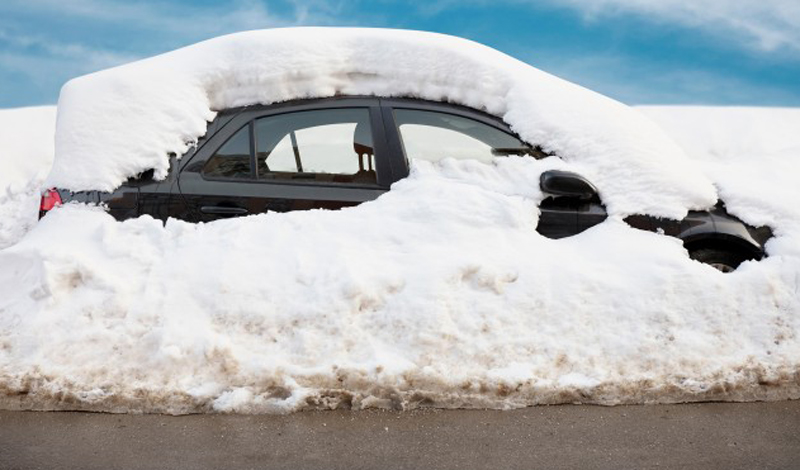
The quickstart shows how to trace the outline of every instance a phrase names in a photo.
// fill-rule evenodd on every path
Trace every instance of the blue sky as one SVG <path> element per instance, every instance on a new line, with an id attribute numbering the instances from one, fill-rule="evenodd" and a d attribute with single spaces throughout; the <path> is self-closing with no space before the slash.
<path id="1" fill-rule="evenodd" d="M 249 29 L 302 25 L 372 26 L 428 30 L 462 36 L 487 44 L 540 68 L 631 104 L 695 104 L 800 106 L 800 0 L 431 0 L 424 2 L 382 0 L 362 1 L 320 0 L 235 0 L 231 1 L 185 0 L 2 0 L 0 10 L 0 108 L 56 103 L 61 84 L 73 77 L 173 49 L 222 34 Z"/>

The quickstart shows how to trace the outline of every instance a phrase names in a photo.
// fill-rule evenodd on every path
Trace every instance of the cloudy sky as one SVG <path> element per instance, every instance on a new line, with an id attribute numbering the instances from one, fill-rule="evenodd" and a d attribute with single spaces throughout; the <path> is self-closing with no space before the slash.
<path id="1" fill-rule="evenodd" d="M 0 108 L 55 103 L 62 84 L 72 77 L 163 52 L 222 34 L 249 29 L 302 25 L 372 26 L 427 30 L 457 35 L 482 42 L 548 71 L 631 104 L 722 104 L 800 106 L 800 0 L 430 0 L 426 2 L 391 0 L 354 1 L 334 0 L 236 0 L 230 1 L 192 0 L 1 0 L 0 15 Z"/>

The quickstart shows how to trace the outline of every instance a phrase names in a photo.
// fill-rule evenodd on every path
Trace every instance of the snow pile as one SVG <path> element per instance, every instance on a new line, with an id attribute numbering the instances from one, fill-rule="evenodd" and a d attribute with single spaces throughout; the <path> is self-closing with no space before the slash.
<path id="1" fill-rule="evenodd" d="M 339 94 L 356 95 L 408 96 L 459 103 L 503 117 L 521 137 L 559 155 L 597 184 L 612 215 L 643 213 L 679 218 L 689 209 L 712 206 L 717 197 L 710 182 L 690 164 L 683 152 L 658 127 L 621 103 L 557 78 L 492 49 L 467 40 L 432 33 L 392 30 L 333 28 L 290 28 L 240 33 L 213 39 L 162 55 L 72 80 L 61 91 L 56 139 L 58 154 L 48 185 L 75 190 L 112 190 L 130 176 L 152 168 L 160 178 L 167 173 L 169 152 L 180 155 L 204 133 L 216 110 L 258 103 L 264 104 L 298 98 L 323 97 Z"/>
<path id="2" fill-rule="evenodd" d="M 763 262 L 748 262 L 730 276 L 689 260 L 677 239 L 632 229 L 614 218 L 573 238 L 549 240 L 535 232 L 540 191 L 531 182 L 544 170 L 564 166 L 556 159 L 505 158 L 492 165 L 466 161 L 416 165 L 414 173 L 376 201 L 343 210 L 275 213 L 197 225 L 171 220 L 166 226 L 148 217 L 118 223 L 98 209 L 67 206 L 49 215 L 22 241 L 0 255 L 0 406 L 7 408 L 55 408 L 182 413 L 204 411 L 279 412 L 322 407 L 515 407 L 541 403 L 623 403 L 800 398 L 800 298 L 798 294 L 800 256 L 783 247 Z"/>
<path id="3" fill-rule="evenodd" d="M 499 114 L 527 139 L 565 158 L 498 158 L 491 164 L 469 161 L 414 162 L 412 174 L 377 200 L 344 210 L 273 213 L 197 225 L 171 220 L 165 226 L 147 216 L 119 223 L 97 208 L 69 205 L 54 210 L 17 244 L 0 252 L 0 408 L 168 412 L 283 412 L 311 408 L 516 407 L 544 403 L 629 403 L 800 398 L 800 212 L 797 207 L 795 142 L 770 126 L 748 144 L 747 156 L 760 147 L 758 165 L 703 135 L 697 139 L 684 129 L 710 129 L 707 117 L 672 119 L 669 111 L 643 110 L 672 129 L 696 161 L 690 159 L 641 113 L 470 42 L 432 34 L 362 30 L 299 29 L 237 34 L 73 81 L 65 87 L 60 102 L 56 160 L 50 183 L 75 189 L 109 189 L 131 174 L 153 166 L 163 173 L 165 152 L 180 150 L 203 133 L 214 108 L 340 93 L 420 96 L 454 101 Z M 753 225 L 769 220 L 778 235 L 768 244 L 769 257 L 725 275 L 689 259 L 678 239 L 628 228 L 618 217 L 631 211 L 680 217 L 689 207 L 703 207 L 715 201 L 715 184 L 735 213 Z M 579 171 L 597 184 L 613 215 L 605 222 L 572 238 L 552 241 L 537 234 L 540 173 L 553 168 Z M 726 122 L 745 140 L 747 125 L 719 113 L 721 135 Z M 769 148 L 764 136 L 786 142 Z"/>
<path id="4" fill-rule="evenodd" d="M 37 107 L 0 110 L 0 249 L 13 244 L 36 222 L 39 199 L 39 189 L 51 167 L 54 151 L 54 137 L 56 113 L 56 106 Z"/>

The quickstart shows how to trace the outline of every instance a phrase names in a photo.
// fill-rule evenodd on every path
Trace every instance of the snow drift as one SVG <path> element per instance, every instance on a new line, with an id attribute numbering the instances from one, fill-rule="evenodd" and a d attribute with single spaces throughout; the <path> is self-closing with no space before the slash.
<path id="1" fill-rule="evenodd" d="M 0 339 L 0 403 L 3 407 L 183 413 L 212 411 L 281 412 L 312 408 L 351 407 L 413 408 L 418 406 L 507 408 L 545 403 L 622 403 L 799 398 L 798 253 L 746 263 L 730 276 L 688 259 L 678 240 L 633 229 L 613 219 L 578 236 L 556 242 L 537 235 L 535 206 L 542 196 L 527 181 L 555 162 L 507 159 L 492 165 L 446 161 L 439 166 L 418 165 L 413 175 L 376 201 L 343 210 L 271 214 L 199 225 L 172 221 L 165 226 L 148 217 L 117 223 L 101 211 L 69 206 L 50 214 L 26 239 L 0 254 Z M 420 205 L 419 200 L 437 200 L 436 205 Z"/>
<path id="2" fill-rule="evenodd" d="M 39 200 L 39 192 L 40 186 L 50 170 L 54 152 L 54 139 L 56 112 L 55 106 L 43 106 L 26 108 L 0 110 L 0 249 L 13 244 L 35 223 Z"/>
<path id="3" fill-rule="evenodd" d="M 751 127 L 759 120 L 800 120 L 798 109 L 778 117 L 769 110 L 725 114 L 724 110 L 666 110 L 642 110 L 670 128 L 689 152 L 689 158 L 640 112 L 538 71 L 494 51 L 463 40 L 420 33 L 301 29 L 233 35 L 74 81 L 66 86 L 60 101 L 56 163 L 49 181 L 75 189 L 106 188 L 149 166 L 164 171 L 164 155 L 201 136 L 213 108 L 339 93 L 406 95 L 455 101 L 499 114 L 525 138 L 557 152 L 563 159 L 498 158 L 491 164 L 468 161 L 414 162 L 412 174 L 377 200 L 344 210 L 274 213 L 197 225 L 171 220 L 165 226 L 147 216 L 119 223 L 97 208 L 68 205 L 52 212 L 17 244 L 0 252 L 0 408 L 167 412 L 282 412 L 312 408 L 516 407 L 545 403 L 633 403 L 800 398 L 800 217 L 794 141 L 774 128 Z M 764 261 L 746 262 L 729 276 L 689 259 L 679 240 L 627 227 L 618 217 L 632 210 L 673 216 L 715 202 L 713 181 L 734 212 L 750 224 L 770 223 L 776 233 Z M 577 170 L 595 181 L 613 214 L 607 221 L 575 237 L 553 241 L 537 234 L 540 173 L 553 168 Z M 759 140 L 783 140 L 773 147 Z"/>

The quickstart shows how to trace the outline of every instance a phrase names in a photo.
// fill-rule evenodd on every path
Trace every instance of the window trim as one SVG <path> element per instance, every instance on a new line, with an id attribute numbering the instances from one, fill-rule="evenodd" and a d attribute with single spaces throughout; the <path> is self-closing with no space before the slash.
<path id="1" fill-rule="evenodd" d="M 388 190 L 389 186 L 398 180 L 394 165 L 390 164 L 392 153 L 386 142 L 385 128 L 381 114 L 379 100 L 371 97 L 336 97 L 330 98 L 303 100 L 271 105 L 258 105 L 221 111 L 216 119 L 227 119 L 217 132 L 179 161 L 177 172 L 180 180 L 180 174 L 186 171 L 196 172 L 203 180 L 217 182 L 264 184 L 295 186 L 371 189 L 381 189 Z M 359 183 L 301 180 L 280 180 L 258 179 L 256 175 L 255 132 L 255 121 L 261 118 L 298 112 L 327 110 L 330 109 L 362 109 L 367 110 L 372 133 L 377 183 Z M 206 161 L 229 139 L 245 126 L 250 126 L 251 164 L 251 174 L 249 178 L 231 178 L 207 176 L 201 171 Z M 191 165 L 200 165 L 197 170 L 190 170 Z"/>
<path id="2" fill-rule="evenodd" d="M 221 144 L 215 146 L 213 152 L 208 155 L 203 161 L 203 165 L 199 169 L 198 173 L 206 180 L 244 181 L 249 181 L 254 177 L 253 158 L 253 129 L 252 122 L 251 122 L 243 126 L 238 127 L 235 131 L 226 136 L 225 140 L 223 140 Z M 250 154 L 248 163 L 250 176 L 244 177 L 209 176 L 205 171 L 205 167 L 208 166 L 209 161 L 226 145 L 246 127 L 248 127 L 248 145 Z M 212 140 L 214 140 L 214 136 L 212 136 Z"/>
<path id="3" fill-rule="evenodd" d="M 500 118 L 473 108 L 451 103 L 415 99 L 411 98 L 395 98 L 393 99 L 380 99 L 382 107 L 388 107 L 392 109 L 401 109 L 436 112 L 467 118 L 483 123 L 509 134 L 522 141 L 531 145 L 512 131 L 508 125 Z"/>

